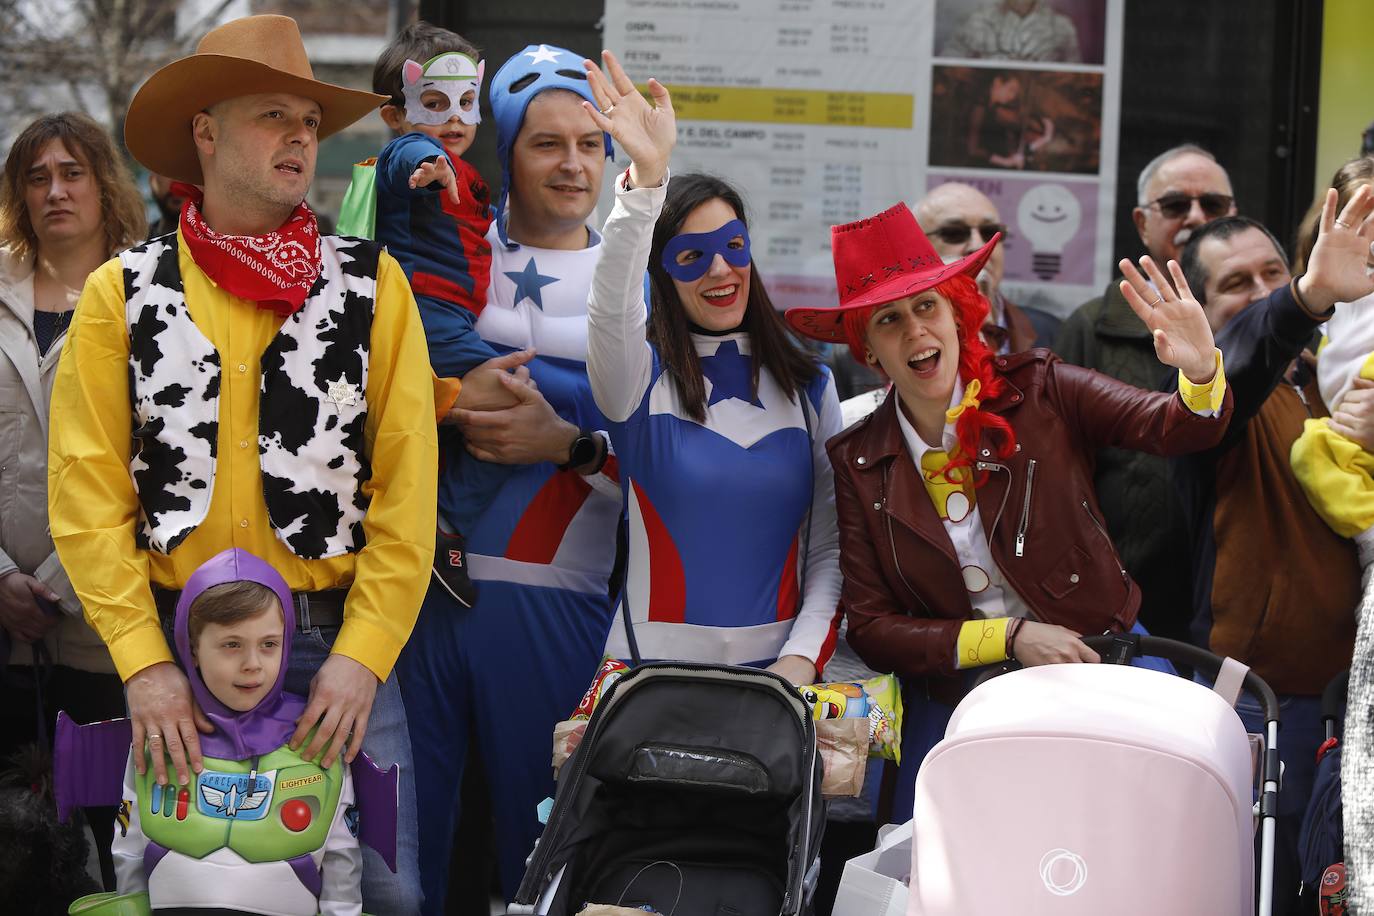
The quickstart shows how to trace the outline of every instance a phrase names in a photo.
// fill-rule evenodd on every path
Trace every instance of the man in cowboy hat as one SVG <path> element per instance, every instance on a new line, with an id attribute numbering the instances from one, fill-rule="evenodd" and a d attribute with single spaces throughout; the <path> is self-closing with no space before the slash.
<path id="1" fill-rule="evenodd" d="M 148 169 L 186 184 L 178 233 L 125 252 L 96 271 L 86 286 L 55 384 L 49 484 L 52 534 L 90 621 L 105 640 L 125 683 L 136 748 L 148 744 L 157 780 L 185 786 L 202 765 L 197 730 L 209 729 L 170 653 L 163 626 L 190 574 L 206 559 L 231 546 L 268 559 L 296 593 L 287 617 L 303 630 L 288 660 L 287 688 L 310 697 L 291 742 L 308 758 L 323 750 L 323 765 L 365 750 L 382 768 L 401 763 L 398 874 L 391 875 L 374 852 L 364 853 L 364 905 L 370 913 L 411 913 L 419 908 L 409 739 L 392 666 L 411 631 L 429 576 L 434 524 L 437 450 L 434 397 L 423 334 L 410 290 L 397 263 L 371 242 L 320 235 L 314 215 L 303 202 L 313 176 L 318 142 L 376 108 L 385 98 L 315 81 L 294 20 L 265 14 L 232 21 L 206 34 L 195 54 L 159 69 L 136 94 L 125 121 L 128 149 Z"/>

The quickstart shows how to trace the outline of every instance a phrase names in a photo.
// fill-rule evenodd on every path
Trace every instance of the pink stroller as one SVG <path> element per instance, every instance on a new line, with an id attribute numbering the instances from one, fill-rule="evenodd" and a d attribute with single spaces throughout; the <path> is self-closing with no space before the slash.
<path id="1" fill-rule="evenodd" d="M 1191 645 L 1155 638 L 1096 637 L 1084 641 L 1116 664 L 1047 666 L 1014 671 L 977 685 L 956 708 L 943 740 L 926 757 L 917 778 L 908 916 L 1028 916 L 1134 916 L 1251 916 L 1255 913 L 1254 852 L 1255 817 L 1262 819 L 1258 913 L 1271 914 L 1273 849 L 1278 783 L 1278 704 L 1272 690 L 1254 674 Z M 1255 802 L 1255 759 L 1241 721 L 1220 691 L 1243 686 L 1259 698 L 1267 711 L 1260 800 Z M 1223 682 L 1216 691 L 1186 679 L 1123 664 L 1135 653 L 1165 658 Z"/>

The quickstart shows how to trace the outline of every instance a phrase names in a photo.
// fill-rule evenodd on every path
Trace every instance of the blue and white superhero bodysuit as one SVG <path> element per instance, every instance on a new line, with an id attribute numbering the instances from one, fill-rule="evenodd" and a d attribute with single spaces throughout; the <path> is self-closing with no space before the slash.
<path id="1" fill-rule="evenodd" d="M 666 187 L 626 190 L 623 175 L 616 182 L 616 205 L 604 228 L 603 251 L 589 306 L 589 373 L 598 404 L 610 421 L 629 524 L 628 576 L 622 600 L 628 602 L 639 654 L 645 659 L 670 659 L 733 664 L 770 663 L 784 654 L 803 656 L 822 669 L 832 653 L 838 625 L 836 609 L 841 583 L 832 471 L 825 449 L 826 440 L 840 431 L 840 407 L 832 378 L 824 366 L 795 403 L 766 369 L 760 370 L 757 395 L 751 391 L 752 365 L 749 334 L 693 335 L 708 393 L 704 424 L 689 417 L 654 348 L 646 342 L 646 316 L 640 277 L 648 256 L 654 224 L 666 196 Z M 606 650 L 621 659 L 630 653 L 624 625 L 616 618 Z"/>
<path id="2" fill-rule="evenodd" d="M 551 757 L 553 725 L 569 716 L 597 670 L 610 620 L 608 581 L 614 560 L 620 496 L 613 458 L 600 473 L 586 477 L 545 463 L 515 468 L 467 535 L 469 572 L 480 588 L 475 608 L 463 609 L 440 588 L 431 586 L 413 634 L 398 664 L 415 757 L 422 879 L 426 913 L 443 913 L 451 840 L 458 817 L 463 768 L 471 741 L 482 755 L 494 805 L 498 861 L 507 898 L 513 897 L 540 829 L 535 808 L 553 792 Z M 586 376 L 586 304 L 593 271 L 602 250 L 599 236 L 590 230 L 588 246 L 577 250 L 548 250 L 519 245 L 506 238 L 503 213 L 489 233 L 493 254 L 488 299 L 475 328 L 499 352 L 533 346 L 538 355 L 528 366 L 542 394 L 561 418 L 581 427 L 605 429 Z M 581 72 L 579 55 L 541 45 L 514 55 L 493 78 L 490 100 L 498 127 L 498 153 L 509 177 L 510 149 L 531 96 L 550 87 L 569 89 L 590 100 L 588 88 L 555 70 Z M 536 78 L 513 93 L 509 87 L 533 72 Z"/>

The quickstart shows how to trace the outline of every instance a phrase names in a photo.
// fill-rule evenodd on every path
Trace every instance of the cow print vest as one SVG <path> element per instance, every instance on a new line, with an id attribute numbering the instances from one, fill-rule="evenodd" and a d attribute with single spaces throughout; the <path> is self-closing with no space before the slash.
<path id="1" fill-rule="evenodd" d="M 261 357 L 258 447 L 266 507 L 273 530 L 294 554 L 308 560 L 359 552 L 365 542 L 362 520 L 369 502 L 362 488 L 371 473 L 364 446 L 368 357 L 380 247 L 369 241 L 329 236 L 322 238 L 323 272 L 300 310 L 286 320 Z M 134 422 L 134 450 L 129 466 L 142 509 L 136 536 L 140 547 L 169 554 L 206 518 L 215 479 L 221 364 L 219 353 L 190 318 L 179 268 L 176 236 L 171 234 L 121 253 L 130 348 L 130 392 Z"/>

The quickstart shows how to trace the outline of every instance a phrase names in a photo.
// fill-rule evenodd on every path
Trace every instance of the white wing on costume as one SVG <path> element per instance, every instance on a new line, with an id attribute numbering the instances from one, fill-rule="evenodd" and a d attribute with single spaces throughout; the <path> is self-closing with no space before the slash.
<path id="1" fill-rule="evenodd" d="M 262 805 L 268 796 L 268 792 L 264 789 L 260 789 L 255 792 L 251 791 L 243 797 L 238 806 L 238 810 L 243 811 L 257 809 Z"/>

